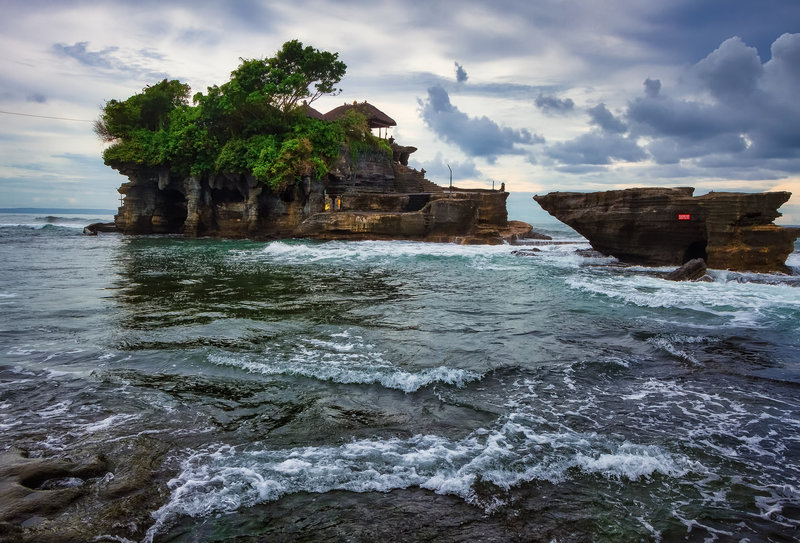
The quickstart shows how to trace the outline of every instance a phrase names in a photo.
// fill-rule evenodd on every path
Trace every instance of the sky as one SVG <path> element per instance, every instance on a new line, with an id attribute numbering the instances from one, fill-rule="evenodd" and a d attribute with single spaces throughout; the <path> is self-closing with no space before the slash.
<path id="1" fill-rule="evenodd" d="M 785 223 L 800 224 L 800 4 L 795 0 L 666 0 L 648 3 L 637 0 L 492 0 L 392 1 L 374 0 L 215 1 L 125 0 L 89 1 L 3 0 L 0 40 L 0 207 L 48 207 L 117 208 L 122 176 L 102 163 L 102 144 L 91 127 L 106 100 L 127 98 L 163 78 L 178 79 L 198 92 L 227 81 L 242 59 L 271 57 L 291 38 L 338 55 L 348 66 L 339 95 L 322 97 L 313 104 L 322 113 L 347 102 L 367 100 L 398 122 L 390 133 L 400 144 L 418 147 L 409 162 L 439 184 L 448 185 L 451 167 L 456 186 L 488 188 L 501 183 L 514 192 L 593 191 L 645 186 L 694 186 L 698 195 L 709 191 L 792 190 L 796 195 L 783 209 Z"/>

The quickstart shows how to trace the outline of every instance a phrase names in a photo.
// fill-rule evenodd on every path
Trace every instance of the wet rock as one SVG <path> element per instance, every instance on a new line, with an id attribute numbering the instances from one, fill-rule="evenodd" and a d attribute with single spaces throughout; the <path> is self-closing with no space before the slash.
<path id="1" fill-rule="evenodd" d="M 694 188 L 640 188 L 590 193 L 556 192 L 533 197 L 545 210 L 586 237 L 594 249 L 627 263 L 647 265 L 680 265 L 695 258 L 703 258 L 710 268 L 760 272 L 789 272 L 784 261 L 794 249 L 794 241 L 800 234 L 800 229 L 780 227 L 771 222 L 781 214 L 776 210 L 792 195 L 786 192 L 750 193 L 711 193 L 697 197 L 693 196 Z"/>
<path id="2" fill-rule="evenodd" d="M 104 534 L 111 540 L 141 540 L 152 521 L 150 512 L 157 509 L 166 497 L 165 484 L 170 475 L 164 472 L 163 461 L 168 448 L 166 444 L 149 438 L 139 437 L 130 441 L 70 450 L 64 457 L 30 458 L 21 450 L 7 451 L 0 455 L 0 541 L 31 542 L 74 542 L 95 541 Z"/>
<path id="3" fill-rule="evenodd" d="M 592 249 L 577 249 L 573 252 L 578 255 L 587 258 L 600 258 L 605 256 L 600 252 L 596 250 Z"/>
<path id="4" fill-rule="evenodd" d="M 110 223 L 94 223 L 87 226 L 83 228 L 83 233 L 89 235 L 96 235 L 100 232 L 108 233 L 117 232 L 116 224 L 112 222 Z"/>
<path id="5" fill-rule="evenodd" d="M 695 281 L 703 278 L 706 274 L 707 267 L 705 261 L 702 259 L 692 259 L 681 267 L 665 275 L 664 278 L 673 281 Z"/>
<path id="6" fill-rule="evenodd" d="M 528 249 L 521 249 L 512 251 L 511 254 L 518 256 L 536 256 L 537 254 L 542 252 L 541 249 L 535 247 Z"/>

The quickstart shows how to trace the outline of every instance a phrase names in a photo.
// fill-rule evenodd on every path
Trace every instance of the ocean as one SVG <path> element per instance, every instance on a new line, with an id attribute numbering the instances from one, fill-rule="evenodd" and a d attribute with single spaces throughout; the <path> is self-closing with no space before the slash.
<path id="1" fill-rule="evenodd" d="M 625 266 L 610 258 L 577 254 L 589 244 L 572 230 L 542 216 L 531 200 L 512 205 L 512 218 L 530 221 L 561 243 L 536 245 L 521 255 L 517 247 L 385 242 L 251 241 L 106 234 L 83 236 L 84 225 L 113 218 L 99 214 L 0 214 L 0 541 L 192 542 L 197 541 L 795 541 L 800 532 L 800 251 L 788 257 L 797 275 L 745 274 L 711 269 L 709 282 L 673 283 L 659 277 L 669 269 Z"/>

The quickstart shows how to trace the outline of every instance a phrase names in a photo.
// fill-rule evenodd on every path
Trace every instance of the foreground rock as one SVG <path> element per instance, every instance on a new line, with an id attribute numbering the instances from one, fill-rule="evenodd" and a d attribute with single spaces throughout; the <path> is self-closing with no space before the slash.
<path id="1" fill-rule="evenodd" d="M 789 272 L 785 260 L 794 249 L 794 242 L 800 233 L 800 229 L 780 227 L 773 224 L 773 220 L 782 215 L 776 210 L 792 196 L 790 192 L 746 193 L 711 193 L 694 198 L 692 187 L 680 188 L 641 188 L 591 193 L 556 192 L 533 197 L 544 209 L 588 239 L 594 249 L 627 263 L 649 265 L 681 265 L 695 258 L 702 258 L 710 268 L 760 272 Z"/>

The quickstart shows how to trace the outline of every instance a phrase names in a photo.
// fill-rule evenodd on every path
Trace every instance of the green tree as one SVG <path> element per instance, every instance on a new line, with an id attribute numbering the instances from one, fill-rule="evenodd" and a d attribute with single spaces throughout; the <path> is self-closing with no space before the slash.
<path id="1" fill-rule="evenodd" d="M 347 67 L 344 63 L 338 60 L 338 54 L 318 50 L 310 46 L 304 47 L 300 41 L 292 40 L 284 44 L 282 49 L 274 57 L 265 60 L 267 70 L 265 76 L 265 88 L 275 106 L 285 113 L 293 109 L 302 101 L 308 105 L 325 94 L 336 94 L 342 90 L 335 87 L 344 75 Z"/>
<path id="2" fill-rule="evenodd" d="M 189 105 L 189 86 L 176 81 L 164 80 L 123 101 L 111 100 L 106 103 L 95 126 L 98 137 L 111 144 L 103 153 L 106 164 L 128 162 L 151 166 L 168 167 L 174 174 L 184 176 L 223 173 L 251 175 L 277 192 L 306 175 L 323 177 L 342 151 L 349 147 L 354 154 L 381 146 L 381 142 L 372 136 L 364 116 L 354 110 L 335 123 L 309 118 L 305 106 L 325 94 L 333 94 L 346 69 L 336 53 L 323 52 L 292 39 L 274 57 L 262 59 L 243 59 L 226 83 L 209 87 L 206 94 L 196 93 L 193 105 Z"/>
<path id="3" fill-rule="evenodd" d="M 146 86 L 141 93 L 136 94 L 124 101 L 112 100 L 108 101 L 104 107 L 100 117 L 95 123 L 94 128 L 95 132 L 103 141 L 110 142 L 131 137 L 134 132 L 141 129 L 153 131 L 166 128 L 170 113 L 176 108 L 188 104 L 190 87 L 177 80 L 164 80 L 158 83 Z"/>

